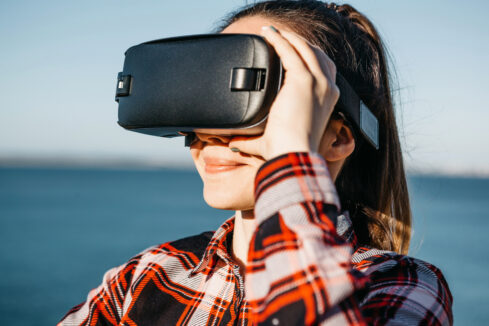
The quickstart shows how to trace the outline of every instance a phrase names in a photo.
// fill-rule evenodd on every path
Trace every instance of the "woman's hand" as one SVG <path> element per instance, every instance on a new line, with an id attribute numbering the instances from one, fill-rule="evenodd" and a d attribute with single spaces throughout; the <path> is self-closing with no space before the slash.
<path id="1" fill-rule="evenodd" d="M 229 148 L 237 148 L 244 153 L 261 156 L 267 160 L 285 153 L 318 151 L 320 142 L 332 112 L 339 96 L 339 90 L 335 83 L 336 73 L 336 67 L 330 58 L 319 48 L 312 45 L 297 34 L 286 31 L 276 31 L 272 26 L 264 26 L 261 33 L 274 48 L 281 59 L 285 72 L 284 83 L 271 107 L 264 133 L 257 137 L 234 137 L 229 144 Z"/>

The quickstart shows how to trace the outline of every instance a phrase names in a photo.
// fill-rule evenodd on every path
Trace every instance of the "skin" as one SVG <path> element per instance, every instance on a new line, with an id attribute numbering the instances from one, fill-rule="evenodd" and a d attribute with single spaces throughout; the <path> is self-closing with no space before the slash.
<path id="1" fill-rule="evenodd" d="M 271 107 L 266 127 L 263 134 L 254 137 L 230 136 L 197 132 L 195 141 L 191 146 L 190 151 L 196 167 L 203 181 L 204 187 L 203 193 L 205 201 L 212 207 L 236 211 L 232 246 L 234 258 L 241 267 L 245 267 L 249 243 L 256 227 L 254 217 L 254 180 L 258 169 L 267 160 L 288 152 L 317 152 L 325 158 L 332 178 L 336 179 L 346 158 L 353 152 L 355 145 L 351 130 L 340 120 L 329 120 L 339 96 L 339 91 L 335 83 L 336 67 L 329 57 L 320 49 L 312 45 L 285 25 L 261 16 L 253 16 L 238 20 L 226 28 L 222 33 L 241 33 L 258 34 L 265 38 L 274 48 L 281 59 L 285 72 L 284 84 Z M 232 151 L 231 148 L 238 148 L 239 152 Z M 268 26 L 275 26 L 276 31 Z"/>

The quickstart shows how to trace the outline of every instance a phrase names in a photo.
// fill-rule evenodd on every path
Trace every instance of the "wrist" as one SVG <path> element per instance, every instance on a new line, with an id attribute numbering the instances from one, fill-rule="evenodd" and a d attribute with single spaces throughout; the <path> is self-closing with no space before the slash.
<path id="1" fill-rule="evenodd" d="M 309 152 L 313 151 L 307 138 L 305 139 L 301 139 L 300 137 L 292 137 L 292 139 L 289 137 L 282 137 L 269 145 L 267 149 L 267 153 L 265 159 L 269 160 L 284 154 L 296 152 Z"/>
<path id="2" fill-rule="evenodd" d="M 312 150 L 309 146 L 305 145 L 290 146 L 290 144 L 287 144 L 287 146 L 280 147 L 276 147 L 268 151 L 267 155 L 268 156 L 264 159 L 269 160 L 279 156 L 290 153 L 309 152 L 313 151 Z"/>

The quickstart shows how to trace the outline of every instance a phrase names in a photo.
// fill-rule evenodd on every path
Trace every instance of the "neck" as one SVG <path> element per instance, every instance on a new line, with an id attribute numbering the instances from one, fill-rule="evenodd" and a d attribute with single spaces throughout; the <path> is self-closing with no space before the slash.
<path id="1" fill-rule="evenodd" d="M 236 211 L 232 243 L 232 253 L 233 257 L 242 269 L 246 266 L 248 250 L 251 239 L 256 227 L 255 223 L 254 214 L 253 210 L 245 210 L 243 211 Z"/>

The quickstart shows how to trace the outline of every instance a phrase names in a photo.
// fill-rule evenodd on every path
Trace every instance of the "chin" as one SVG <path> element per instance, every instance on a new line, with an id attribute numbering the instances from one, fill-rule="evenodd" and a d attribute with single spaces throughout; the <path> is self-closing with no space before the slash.
<path id="1" fill-rule="evenodd" d="M 235 185 L 232 187 L 221 187 L 213 185 L 206 185 L 204 182 L 204 188 L 203 193 L 204 199 L 208 205 L 216 209 L 229 210 L 252 210 L 254 206 L 254 199 L 253 188 L 245 187 L 242 185 Z"/>

